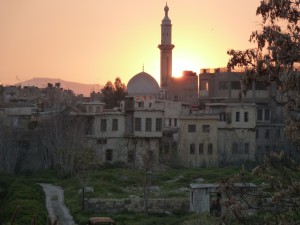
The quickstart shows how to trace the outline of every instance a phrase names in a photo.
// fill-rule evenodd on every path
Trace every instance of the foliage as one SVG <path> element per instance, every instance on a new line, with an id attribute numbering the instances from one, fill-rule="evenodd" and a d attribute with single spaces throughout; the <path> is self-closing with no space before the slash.
<path id="1" fill-rule="evenodd" d="M 285 106 L 286 112 L 286 125 L 285 130 L 288 138 L 299 147 L 300 143 L 299 135 L 300 131 L 300 73 L 297 69 L 300 62 L 300 27 L 298 23 L 300 16 L 299 0 L 262 0 L 259 7 L 257 9 L 256 14 L 262 16 L 261 30 L 253 31 L 250 37 L 250 42 L 254 43 L 256 47 L 252 49 L 248 49 L 244 51 L 230 50 L 227 52 L 231 57 L 228 63 L 228 68 L 242 67 L 245 71 L 245 78 L 243 82 L 243 91 L 246 92 L 251 82 L 256 81 L 261 81 L 268 85 L 275 85 L 276 92 L 272 93 L 273 100 L 279 104 Z"/>
<path id="2" fill-rule="evenodd" d="M 35 215 L 36 224 L 44 224 L 47 219 L 47 211 L 45 205 L 45 199 L 43 191 L 41 187 L 37 184 L 33 183 L 28 179 L 21 177 L 13 177 L 5 175 L 0 175 L 0 190 L 2 190 L 0 193 L 2 206 L 6 206 L 0 208 L 0 224 L 4 224 L 10 221 L 12 215 L 15 209 L 19 206 L 18 212 L 15 218 L 15 224 L 31 224 L 32 220 Z"/>
<path id="3" fill-rule="evenodd" d="M 117 77 L 116 79 L 115 77 L 115 82 L 113 83 L 110 81 L 108 81 L 104 87 L 101 91 L 101 92 L 103 96 L 103 101 L 106 105 L 106 108 L 110 108 L 117 107 L 120 105 L 120 101 L 124 100 L 127 93 L 126 85 L 123 82 L 122 84 L 121 78 Z"/>
<path id="4" fill-rule="evenodd" d="M 300 28 L 299 24 L 300 14 L 300 0 L 262 0 L 257 9 L 256 14 L 262 16 L 261 30 L 253 31 L 250 37 L 250 42 L 255 43 L 255 48 L 243 51 L 229 50 L 228 53 L 231 57 L 228 63 L 228 68 L 233 69 L 238 66 L 245 70 L 245 76 L 243 82 L 243 90 L 245 94 L 251 82 L 262 81 L 271 88 L 273 101 L 279 105 L 285 107 L 285 136 L 294 144 L 299 148 L 300 144 L 300 74 L 298 70 L 300 61 Z M 296 162 L 283 153 L 272 153 L 268 159 L 254 170 L 254 174 L 259 175 L 262 180 L 266 183 L 268 188 L 260 190 L 255 193 L 251 193 L 246 190 L 237 190 L 231 183 L 238 181 L 243 181 L 243 176 L 238 175 L 233 178 L 223 183 L 223 190 L 227 192 L 227 199 L 224 203 L 228 209 L 227 219 L 233 214 L 238 223 L 247 224 L 300 224 L 299 199 L 300 199 L 299 168 L 299 162 Z M 253 200 L 258 204 L 255 206 L 244 201 L 244 205 L 235 199 L 237 194 L 241 197 L 247 195 L 251 195 Z M 255 210 L 256 214 L 250 218 L 245 212 L 247 207 Z M 229 225 L 233 220 L 226 220 Z"/>

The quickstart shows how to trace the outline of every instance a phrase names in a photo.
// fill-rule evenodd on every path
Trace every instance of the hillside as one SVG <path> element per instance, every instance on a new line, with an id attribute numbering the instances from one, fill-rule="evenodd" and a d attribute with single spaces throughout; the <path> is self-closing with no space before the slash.
<path id="1" fill-rule="evenodd" d="M 97 92 L 101 90 L 102 87 L 103 89 L 103 85 L 95 84 L 86 84 L 68 81 L 63 80 L 59 79 L 47 78 L 35 78 L 19 83 L 18 82 L 18 86 L 20 83 L 23 88 L 23 86 L 36 86 L 40 88 L 46 87 L 48 83 L 52 83 L 52 84 L 60 82 L 62 88 L 65 89 L 69 89 L 73 91 L 74 91 L 75 94 L 82 94 L 85 96 L 89 96 L 92 91 L 96 91 Z"/>

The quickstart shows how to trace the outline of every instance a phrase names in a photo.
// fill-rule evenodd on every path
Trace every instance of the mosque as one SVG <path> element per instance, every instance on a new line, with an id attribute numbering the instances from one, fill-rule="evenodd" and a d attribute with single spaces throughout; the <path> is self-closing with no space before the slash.
<path id="1" fill-rule="evenodd" d="M 149 74 L 144 71 L 136 75 L 130 79 L 127 86 L 129 95 L 133 93 L 137 96 L 137 94 L 142 96 L 151 94 L 158 99 L 165 100 L 170 100 L 186 102 L 192 104 L 198 104 L 198 78 L 197 74 L 191 71 L 184 71 L 182 77 L 172 77 L 172 51 L 175 46 L 172 43 L 172 25 L 168 15 L 169 9 L 167 3 L 164 9 L 165 15 L 162 21 L 161 26 L 161 43 L 157 46 L 160 50 L 160 86 L 154 78 Z"/>

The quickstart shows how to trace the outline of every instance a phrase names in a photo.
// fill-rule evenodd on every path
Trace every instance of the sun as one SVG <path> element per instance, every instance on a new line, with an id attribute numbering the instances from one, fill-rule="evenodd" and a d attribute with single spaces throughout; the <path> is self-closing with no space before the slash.
<path id="1" fill-rule="evenodd" d="M 197 73 L 197 75 L 200 71 L 200 63 L 195 59 L 180 57 L 175 58 L 174 56 L 172 64 L 172 71 L 173 77 L 181 77 L 184 70 L 185 71 L 192 71 Z"/>

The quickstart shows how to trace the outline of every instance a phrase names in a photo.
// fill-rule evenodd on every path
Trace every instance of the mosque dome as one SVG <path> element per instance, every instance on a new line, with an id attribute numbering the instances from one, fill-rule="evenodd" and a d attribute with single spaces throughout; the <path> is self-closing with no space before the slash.
<path id="1" fill-rule="evenodd" d="M 159 86 L 156 80 L 149 74 L 145 72 L 141 72 L 137 74 L 130 79 L 127 85 L 127 91 L 129 96 L 144 95 L 158 95 L 159 93 Z"/>

